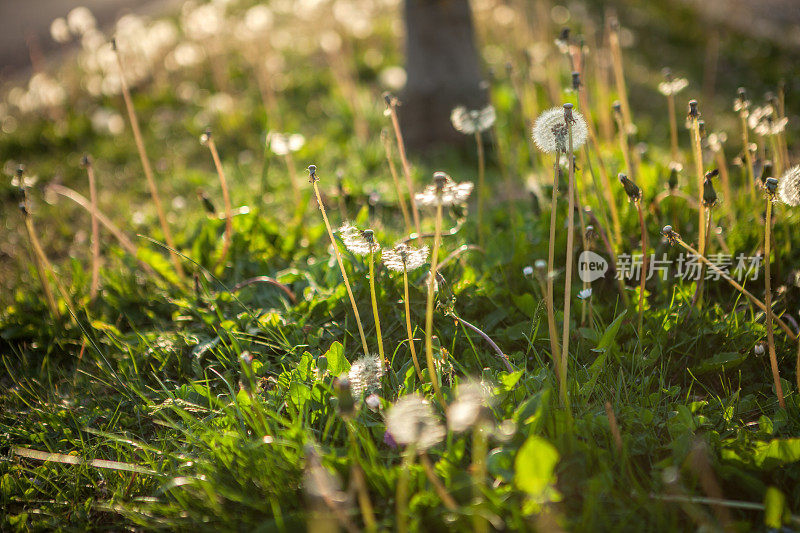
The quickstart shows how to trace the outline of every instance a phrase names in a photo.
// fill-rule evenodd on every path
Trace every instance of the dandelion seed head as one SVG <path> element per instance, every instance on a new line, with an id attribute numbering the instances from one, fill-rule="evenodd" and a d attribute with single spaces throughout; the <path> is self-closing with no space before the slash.
<path id="1" fill-rule="evenodd" d="M 722 144 L 727 141 L 727 134 L 724 132 L 715 132 L 710 134 L 707 138 L 707 142 L 709 147 L 712 152 L 717 153 L 722 151 Z"/>
<path id="2" fill-rule="evenodd" d="M 379 243 L 374 239 L 374 235 L 371 230 L 362 231 L 348 223 L 346 223 L 339 228 L 338 232 L 347 249 L 351 252 L 357 255 L 368 255 L 370 252 L 375 253 L 380 249 Z"/>
<path id="3" fill-rule="evenodd" d="M 425 450 L 441 442 L 445 435 L 445 428 L 439 421 L 429 403 L 417 394 L 409 394 L 399 399 L 389 410 L 386 417 L 386 423 L 387 429 L 396 443 L 404 445 L 414 444 L 419 450 Z"/>
<path id="4" fill-rule="evenodd" d="M 493 125 L 496 119 L 496 113 L 493 105 L 489 105 L 479 110 L 469 110 L 462 106 L 454 108 L 451 113 L 451 121 L 455 129 L 461 133 L 468 134 L 485 131 Z"/>
<path id="5" fill-rule="evenodd" d="M 677 94 L 688 86 L 688 80 L 684 78 L 671 78 L 673 79 L 659 83 L 658 88 L 659 92 L 665 96 L 669 96 Z"/>
<path id="6" fill-rule="evenodd" d="M 459 205 L 465 203 L 469 197 L 472 191 L 474 186 L 472 182 L 455 182 L 450 176 L 443 172 L 436 172 L 434 175 L 434 183 L 426 186 L 422 193 L 416 193 L 415 198 L 416 202 L 424 206 L 434 206 L 438 205 L 445 206 Z"/>
<path id="7" fill-rule="evenodd" d="M 489 385 L 481 381 L 470 380 L 459 384 L 456 393 L 457 400 L 447 408 L 447 420 L 449 429 L 455 432 L 462 432 L 472 427 L 482 420 L 486 420 L 490 415 L 489 405 L 493 395 Z"/>
<path id="8" fill-rule="evenodd" d="M 430 248 L 426 245 L 421 248 L 415 248 L 404 243 L 399 243 L 394 248 L 383 250 L 382 257 L 383 262 L 388 269 L 393 271 L 400 272 L 404 270 L 411 271 L 416 269 L 424 265 L 428 258 Z"/>
<path id="9" fill-rule="evenodd" d="M 800 164 L 787 170 L 781 177 L 778 186 L 778 197 L 783 204 L 795 207 L 800 205 Z"/>
<path id="10" fill-rule="evenodd" d="M 380 380 L 384 372 L 382 363 L 379 356 L 369 354 L 356 360 L 351 367 L 348 376 L 350 383 L 351 392 L 354 399 L 359 400 L 364 395 L 368 395 L 379 389 L 380 385 Z"/>
<path id="11" fill-rule="evenodd" d="M 564 107 L 555 107 L 540 114 L 534 125 L 532 134 L 535 143 L 540 150 L 547 153 L 553 153 L 557 152 L 566 153 L 568 149 L 568 130 Z M 578 149 L 586 142 L 588 131 L 584 117 L 580 112 L 572 110 L 571 116 L 573 151 Z"/>

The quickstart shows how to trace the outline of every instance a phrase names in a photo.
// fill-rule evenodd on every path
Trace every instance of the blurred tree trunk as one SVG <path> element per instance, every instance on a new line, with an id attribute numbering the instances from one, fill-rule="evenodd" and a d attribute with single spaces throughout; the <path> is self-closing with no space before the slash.
<path id="1" fill-rule="evenodd" d="M 450 122 L 450 113 L 455 106 L 463 105 L 474 110 L 486 104 L 486 94 L 481 88 L 482 76 L 474 35 L 470 6 L 468 0 L 405 0 L 406 56 L 407 83 L 401 98 L 402 102 L 399 113 L 406 144 L 411 150 L 422 150 L 435 146 L 464 140 L 464 136 L 456 132 Z"/>

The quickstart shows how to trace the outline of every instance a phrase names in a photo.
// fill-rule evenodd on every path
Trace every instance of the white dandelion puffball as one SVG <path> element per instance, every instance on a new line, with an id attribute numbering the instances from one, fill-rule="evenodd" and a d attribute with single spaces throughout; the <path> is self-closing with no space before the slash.
<path id="1" fill-rule="evenodd" d="M 445 435 L 445 428 L 439 421 L 429 403 L 417 394 L 409 394 L 399 399 L 389 410 L 386 416 L 386 424 L 387 430 L 398 444 L 407 445 L 413 444 L 417 449 L 425 450 L 441 442 Z"/>
<path id="2" fill-rule="evenodd" d="M 305 142 L 305 137 L 301 134 L 290 134 L 271 132 L 268 136 L 270 150 L 275 154 L 281 156 L 300 150 Z"/>
<path id="3" fill-rule="evenodd" d="M 496 119 L 495 108 L 491 105 L 489 105 L 479 110 L 468 110 L 462 106 L 457 107 L 451 111 L 451 121 L 455 129 L 461 133 L 468 134 L 485 131 L 493 125 Z"/>
<path id="4" fill-rule="evenodd" d="M 658 90 L 664 95 L 667 96 L 674 95 L 680 92 L 688 86 L 688 80 L 684 78 L 674 78 L 673 80 L 661 82 L 658 86 Z"/>
<path id="5" fill-rule="evenodd" d="M 565 111 L 563 107 L 555 107 L 540 114 L 533 127 L 533 140 L 540 150 L 547 153 L 560 152 L 565 154 L 568 150 L 568 130 L 565 118 Z M 572 144 L 573 152 L 579 148 L 586 142 L 588 131 L 584 117 L 580 112 L 573 110 L 571 124 L 572 128 Z"/>
<path id="6" fill-rule="evenodd" d="M 787 170 L 780 178 L 778 186 L 778 196 L 781 202 L 787 205 L 794 207 L 800 205 L 800 164 Z"/>
<path id="7" fill-rule="evenodd" d="M 491 388 L 484 382 L 471 380 L 458 385 L 456 396 L 458 398 L 447 408 L 447 421 L 449 429 L 455 432 L 462 432 L 472 427 L 483 418 L 485 420 L 492 395 Z"/>
<path id="8" fill-rule="evenodd" d="M 380 380 L 384 372 L 380 357 L 376 355 L 366 355 L 355 361 L 352 365 L 348 375 L 350 382 L 352 395 L 356 400 L 360 399 L 363 395 L 371 394 L 380 388 Z"/>
<path id="9" fill-rule="evenodd" d="M 592 289 L 590 288 L 586 288 L 588 289 L 583 289 L 578 293 L 577 297 L 581 300 L 585 300 L 591 297 L 592 293 Z"/>
<path id="10" fill-rule="evenodd" d="M 347 249 L 354 254 L 363 256 L 376 252 L 381 248 L 372 235 L 371 230 L 362 231 L 348 223 L 346 223 L 339 228 L 338 232 Z"/>
<path id="11" fill-rule="evenodd" d="M 428 258 L 430 248 L 426 245 L 421 248 L 415 248 L 404 243 L 399 243 L 394 248 L 384 250 L 382 254 L 382 259 L 386 267 L 391 271 L 402 272 L 403 270 L 410 271 L 414 270 L 424 265 Z"/>
<path id="12" fill-rule="evenodd" d="M 465 203 L 469 197 L 472 191 L 474 186 L 472 182 L 466 182 L 456 183 L 448 174 L 441 172 L 434 173 L 434 183 L 426 186 L 422 193 L 416 193 L 415 198 L 416 202 L 424 206 L 435 206 L 439 205 L 444 206 L 459 205 Z"/>

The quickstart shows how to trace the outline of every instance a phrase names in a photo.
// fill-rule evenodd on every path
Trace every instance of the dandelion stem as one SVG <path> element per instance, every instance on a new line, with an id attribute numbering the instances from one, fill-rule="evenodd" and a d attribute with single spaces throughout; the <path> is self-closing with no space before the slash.
<path id="1" fill-rule="evenodd" d="M 350 420 L 345 420 L 348 430 L 349 439 L 354 461 L 352 467 L 352 476 L 357 489 L 359 506 L 365 525 L 366 530 L 372 532 L 377 531 L 372 503 L 370 500 L 365 481 L 363 471 L 360 465 L 361 459 L 355 433 L 355 429 Z"/>
<path id="2" fill-rule="evenodd" d="M 341 272 L 354 314 L 362 343 L 364 354 L 368 355 L 369 351 L 358 310 L 346 272 L 329 222 L 319 190 L 316 179 L 312 176 L 314 192 L 332 245 L 335 256 Z"/>
<path id="3" fill-rule="evenodd" d="M 224 264 L 227 254 L 232 243 L 233 233 L 233 216 L 227 181 L 215 143 L 214 139 L 209 134 L 207 140 L 207 144 L 211 153 L 220 182 L 223 195 L 226 221 L 225 226 L 225 240 L 219 261 L 220 266 Z"/>
<path id="4" fill-rule="evenodd" d="M 439 383 L 433 356 L 432 336 L 433 322 L 434 296 L 436 281 L 438 256 L 441 238 L 442 212 L 442 207 L 441 202 L 437 202 L 436 206 L 434 242 L 431 259 L 431 266 L 428 281 L 428 288 L 426 308 L 426 336 L 425 340 L 426 354 L 426 360 L 429 371 L 431 383 L 437 399 L 442 407 L 446 406 L 442 392 Z"/>
<path id="5" fill-rule="evenodd" d="M 620 454 L 622 453 L 623 444 L 619 428 L 616 417 L 610 402 L 606 401 L 605 404 L 605 409 L 609 423 L 612 436 L 617 453 Z"/>
<path id="6" fill-rule="evenodd" d="M 766 305 L 732 278 L 715 264 L 702 255 L 694 248 L 688 244 L 675 234 L 674 235 L 675 242 L 694 255 L 701 261 L 727 281 L 742 294 L 766 314 Z M 797 341 L 798 337 L 783 320 L 773 315 L 773 320 L 786 333 L 787 337 L 793 341 Z"/>
<path id="7" fill-rule="evenodd" d="M 638 325 L 638 336 L 640 344 L 643 342 L 643 328 L 644 300 L 645 286 L 648 270 L 647 243 L 647 237 L 642 206 L 641 207 L 641 199 L 635 202 L 637 209 L 641 233 L 642 257 L 642 265 L 640 275 L 639 302 Z"/>
<path id="8" fill-rule="evenodd" d="M 473 481 L 473 497 L 475 505 L 480 505 L 483 501 L 483 491 L 484 481 L 486 477 L 486 457 L 488 450 L 488 438 L 486 434 L 486 430 L 482 424 L 477 424 L 473 431 L 472 467 Z M 489 524 L 479 511 L 473 514 L 473 526 L 475 533 L 487 533 L 489 530 Z"/>
<path id="9" fill-rule="evenodd" d="M 677 162 L 679 157 L 678 136 L 677 121 L 676 117 L 675 100 L 674 94 L 670 93 L 667 96 L 670 130 L 671 150 L 671 157 L 672 161 Z"/>
<path id="10" fill-rule="evenodd" d="M 90 191 L 91 213 L 92 243 L 92 255 L 91 276 L 90 299 L 94 299 L 99 291 L 100 246 L 99 227 L 99 223 L 97 215 L 97 202 L 96 183 L 94 170 L 92 162 L 87 156 L 84 160 L 88 178 Z"/>
<path id="11" fill-rule="evenodd" d="M 26 210 L 23 215 L 27 234 L 32 248 L 34 262 L 37 272 L 45 297 L 45 299 L 52 315 L 54 322 L 57 322 L 60 318 L 60 313 L 49 281 L 47 277 L 48 266 L 48 262 L 37 236 L 29 213 Z"/>
<path id="12" fill-rule="evenodd" d="M 404 263 L 403 273 L 404 295 L 404 300 L 406 324 L 409 346 L 417 375 L 421 383 L 424 381 L 421 368 L 418 359 L 414 343 L 413 334 L 410 317 L 409 290 L 407 270 Z"/>
<path id="13" fill-rule="evenodd" d="M 396 104 L 393 100 L 387 102 L 400 156 L 409 196 L 409 200 L 411 205 L 415 229 L 418 236 L 418 243 L 421 244 L 421 229 L 418 210 L 414 195 L 414 188 L 411 174 L 410 165 L 407 158 L 402 134 L 396 109 Z"/>
<path id="14" fill-rule="evenodd" d="M 745 108 L 740 111 L 740 118 L 742 129 L 742 138 L 743 148 L 746 170 L 746 175 L 749 181 L 747 187 L 751 194 L 751 198 L 755 198 L 755 179 L 752 155 L 749 148 L 749 133 L 747 121 L 747 112 Z"/>
<path id="15" fill-rule="evenodd" d="M 161 202 L 155 180 L 139 126 L 138 120 L 127 83 L 125 78 L 123 65 L 119 54 L 114 43 L 114 51 L 119 71 L 120 82 L 123 96 L 129 120 L 150 193 L 154 203 L 167 246 L 170 250 L 170 256 L 177 274 L 182 281 L 186 278 L 178 254 L 172 251 L 177 249 L 174 243 Z"/>
<path id="16" fill-rule="evenodd" d="M 406 233 L 408 234 L 412 232 L 412 228 L 411 221 L 405 199 L 405 196 L 402 191 L 396 167 L 391 156 L 391 146 L 388 135 L 382 135 L 383 142 L 387 161 L 394 184 L 396 192 L 401 209 L 406 229 Z"/>
<path id="17" fill-rule="evenodd" d="M 409 445 L 404 454 L 397 485 L 396 500 L 397 528 L 398 533 L 407 533 L 408 529 L 408 518 L 407 514 L 408 498 L 408 490 L 410 470 L 414 462 L 415 450 L 413 445 Z"/>
<path id="18" fill-rule="evenodd" d="M 615 117 L 618 128 L 618 140 L 621 152 L 622 152 L 624 162 L 627 174 L 633 179 L 635 179 L 634 172 L 631 160 L 628 143 L 628 136 L 625 130 L 625 125 L 621 116 L 616 112 Z"/>
<path id="19" fill-rule="evenodd" d="M 774 384 L 779 404 L 782 409 L 786 409 L 780 378 L 775 348 L 773 328 L 773 320 L 771 286 L 771 266 L 770 268 L 771 239 L 772 199 L 768 194 L 766 209 L 765 234 L 764 252 L 765 260 L 765 305 L 767 336 L 769 355 Z"/>
<path id="20" fill-rule="evenodd" d="M 568 359 L 570 320 L 570 310 L 572 294 L 572 268 L 574 241 L 575 175 L 575 170 L 573 152 L 573 138 L 571 121 L 567 120 L 568 136 L 568 161 L 569 165 L 568 178 L 568 220 L 567 243 L 565 265 L 564 306 L 561 363 L 561 383 L 564 406 L 568 408 L 569 400 L 567 393 L 567 379 Z"/>
<path id="21" fill-rule="evenodd" d="M 558 378 L 562 403 L 566 402 L 566 392 L 561 386 L 562 381 L 561 376 L 562 372 L 560 360 L 560 351 L 555 317 L 554 304 L 554 262 L 557 209 L 557 196 L 559 183 L 560 167 L 560 152 L 556 152 L 556 157 L 554 163 L 554 169 L 553 188 L 551 201 L 550 224 L 550 229 L 548 253 L 548 263 L 546 275 L 546 306 L 548 317 L 548 328 L 552 355 L 554 362 L 556 374 Z"/>
<path id="22" fill-rule="evenodd" d="M 702 306 L 705 276 L 705 265 L 701 265 L 700 273 L 700 277 L 697 282 L 695 292 L 693 296 L 693 305 Z M 705 234 L 710 236 L 712 221 L 712 211 L 710 206 L 706 208 L 706 213 Z M 707 251 L 707 239 L 703 241 L 703 246 L 701 249 L 701 254 L 705 256 Z"/>
<path id="23" fill-rule="evenodd" d="M 422 451 L 419 456 L 422 465 L 425 472 L 426 476 L 433 486 L 437 494 L 448 509 L 453 511 L 457 510 L 458 505 L 434 471 L 433 465 L 429 457 L 425 451 Z"/>
<path id="24" fill-rule="evenodd" d="M 632 118 L 625 81 L 623 66 L 623 60 L 619 38 L 619 33 L 616 24 L 612 24 L 609 33 L 609 41 L 612 57 L 612 63 L 616 86 L 618 91 L 621 105 L 621 109 L 623 117 L 624 135 L 627 135 L 631 128 L 632 122 Z"/>
<path id="25" fill-rule="evenodd" d="M 485 236 L 483 221 L 484 214 L 485 186 L 485 160 L 484 149 L 480 130 L 476 128 L 475 137 L 478 159 L 478 231 L 479 245 L 483 248 L 485 243 L 484 234 Z"/>
<path id="26" fill-rule="evenodd" d="M 369 267 L 369 276 L 371 299 L 374 319 L 378 344 L 379 355 L 387 369 L 389 368 L 389 363 L 388 359 L 385 355 L 378 309 L 375 287 L 375 282 L 374 253 L 372 250 L 372 245 L 370 242 Z"/>
<path id="27" fill-rule="evenodd" d="M 699 220 L 698 224 L 699 232 L 698 246 L 701 251 L 701 255 L 705 255 L 706 245 L 706 209 L 703 200 L 703 186 L 704 178 L 701 139 L 698 116 L 691 116 L 691 125 L 692 137 L 694 148 L 694 158 L 698 182 L 698 212 Z M 701 267 L 701 275 L 697 285 L 700 285 L 704 276 L 705 269 Z M 697 304 L 702 305 L 702 301 L 698 300 Z"/>

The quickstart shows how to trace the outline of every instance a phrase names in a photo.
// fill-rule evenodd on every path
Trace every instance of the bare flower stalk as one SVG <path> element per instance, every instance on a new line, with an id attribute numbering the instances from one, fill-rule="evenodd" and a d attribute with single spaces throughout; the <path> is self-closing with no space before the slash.
<path id="1" fill-rule="evenodd" d="M 647 237 L 642 206 L 641 207 L 641 198 L 636 204 L 640 226 L 641 234 L 642 256 L 642 270 L 640 274 L 639 303 L 638 332 L 640 342 L 642 342 L 643 330 L 644 301 L 645 283 L 648 271 L 647 242 Z"/>
<path id="2" fill-rule="evenodd" d="M 564 104 L 565 120 L 567 127 L 567 150 L 569 168 L 568 173 L 568 219 L 567 242 L 565 265 L 564 305 L 561 365 L 561 385 L 566 407 L 570 404 L 567 392 L 567 379 L 568 359 L 570 320 L 570 309 L 572 297 L 572 280 L 574 241 L 575 180 L 575 160 L 573 150 L 573 131 L 572 104 Z"/>
<path id="3" fill-rule="evenodd" d="M 672 161 L 677 162 L 679 159 L 678 134 L 675 101 L 675 96 L 671 93 L 667 95 L 670 129 L 671 151 L 671 157 Z"/>
<path id="4" fill-rule="evenodd" d="M 626 137 L 631 130 L 633 122 L 626 88 L 621 47 L 619 39 L 619 27 L 617 19 L 610 20 L 608 35 L 612 59 L 615 82 L 619 96 L 624 128 L 624 132 Z"/>
<path id="5" fill-rule="evenodd" d="M 488 451 L 488 440 L 487 429 L 483 424 L 479 423 L 474 426 L 473 431 L 472 462 L 471 466 L 473 481 L 473 499 L 476 504 L 480 504 L 484 500 L 483 491 L 487 471 L 486 458 Z M 489 529 L 489 524 L 485 517 L 478 513 L 473 514 L 473 531 L 476 533 L 488 533 Z"/>
<path id="6" fill-rule="evenodd" d="M 24 219 L 25 228 L 31 245 L 34 262 L 46 301 L 54 322 L 57 322 L 60 318 L 60 313 L 47 275 L 50 265 L 36 234 L 32 219 L 27 207 L 27 202 L 23 201 L 20 206 Z"/>
<path id="7" fill-rule="evenodd" d="M 426 476 L 433 486 L 437 494 L 448 509 L 454 511 L 458 508 L 458 504 L 449 493 L 444 485 L 435 472 L 431 461 L 426 451 L 422 450 L 419 455 L 420 462 L 423 467 Z"/>
<path id="8" fill-rule="evenodd" d="M 396 138 L 398 149 L 400 156 L 409 196 L 418 243 L 421 245 L 421 229 L 418 210 L 414 195 L 414 188 L 411 174 L 410 165 L 407 158 L 402 133 L 400 127 L 396 108 L 397 104 L 397 100 L 387 93 L 384 95 L 387 105 L 387 110 L 390 116 Z"/>
<path id="9" fill-rule="evenodd" d="M 129 120 L 152 199 L 154 203 L 167 246 L 170 248 L 170 256 L 177 274 L 181 281 L 185 281 L 185 274 L 177 253 L 173 251 L 177 249 L 174 243 L 162 205 L 155 180 L 139 126 L 138 119 L 133 105 L 131 95 L 125 77 L 122 61 L 114 41 L 112 45 L 119 70 L 121 88 Z"/>
<path id="10" fill-rule="evenodd" d="M 752 155 L 750 151 L 750 147 L 748 123 L 749 105 L 744 88 L 739 88 L 737 97 L 734 109 L 738 111 L 740 119 L 742 134 L 742 148 L 743 152 L 747 178 L 749 182 L 746 187 L 750 192 L 752 198 L 755 198 L 755 180 L 754 165 Z"/>
<path id="11" fill-rule="evenodd" d="M 623 158 L 627 174 L 634 180 L 635 176 L 631 160 L 628 137 L 623 117 L 620 110 L 619 102 L 614 102 L 614 117 L 617 125 L 618 133 L 618 141 Z"/>
<path id="12" fill-rule="evenodd" d="M 421 368 L 418 359 L 414 343 L 412 325 L 411 327 L 410 313 L 408 275 L 407 270 L 404 264 L 403 273 L 404 295 L 404 300 L 406 324 L 409 346 L 417 375 L 421 383 L 424 382 Z"/>
<path id="13" fill-rule="evenodd" d="M 219 179 L 222 191 L 225 210 L 225 240 L 219 261 L 219 265 L 224 265 L 225 260 L 233 239 L 233 215 L 226 176 L 213 138 L 209 129 L 201 137 L 202 142 L 207 145 L 211 153 Z"/>
<path id="14" fill-rule="evenodd" d="M 546 308 L 548 316 L 548 329 L 550 338 L 551 350 L 559 383 L 559 387 L 562 403 L 566 404 L 566 391 L 562 386 L 563 381 L 562 376 L 563 372 L 561 362 L 559 345 L 554 306 L 554 263 L 557 210 L 557 196 L 559 184 L 560 168 L 560 152 L 557 152 L 554 163 L 554 177 L 551 201 L 550 226 L 546 280 Z"/>
<path id="15" fill-rule="evenodd" d="M 416 453 L 413 445 L 410 445 L 403 455 L 403 460 L 399 475 L 396 492 L 396 501 L 397 529 L 398 533 L 408 533 L 408 510 L 409 476 L 410 470 L 413 465 Z"/>
<path id="16" fill-rule="evenodd" d="M 486 194 L 485 187 L 485 159 L 484 148 L 480 129 L 476 129 L 475 133 L 475 137 L 478 159 L 478 231 L 479 245 L 483 248 L 485 244 L 484 227 L 483 221 L 484 213 L 484 202 Z"/>
<path id="17" fill-rule="evenodd" d="M 360 316 L 344 266 L 325 209 L 317 183 L 319 179 L 316 173 L 316 165 L 311 165 L 307 168 L 310 174 L 310 178 L 319 207 L 321 213 L 330 239 L 337 262 L 339 266 L 355 317 L 361 340 L 364 354 L 368 355 L 369 351 L 361 321 Z"/>
<path id="18" fill-rule="evenodd" d="M 441 203 L 437 203 L 436 208 L 434 236 L 434 241 L 431 259 L 431 266 L 428 278 L 428 286 L 426 306 L 426 320 L 425 324 L 426 328 L 425 346 L 426 350 L 426 360 L 429 371 L 431 383 L 438 401 L 443 408 L 446 404 L 439 383 L 433 356 L 432 334 L 433 324 L 433 318 L 434 298 L 436 282 L 438 256 L 441 239 L 442 213 L 442 207 Z"/>
<path id="19" fill-rule="evenodd" d="M 693 151 L 696 173 L 697 173 L 698 201 L 699 206 L 698 213 L 699 220 L 698 223 L 699 233 L 698 246 L 701 251 L 701 255 L 705 255 L 706 245 L 706 208 L 703 201 L 704 177 L 701 141 L 701 136 L 699 122 L 700 113 L 697 108 L 697 101 L 692 99 L 689 103 L 689 112 L 688 117 L 690 121 L 692 138 L 694 151 Z"/>
<path id="20" fill-rule="evenodd" d="M 766 314 L 766 304 L 760 300 L 732 278 L 715 264 L 702 255 L 694 248 L 681 239 L 680 235 L 675 232 L 671 226 L 665 226 L 662 231 L 670 243 L 679 245 L 696 257 L 709 268 L 715 271 L 719 276 L 727 281 L 753 304 Z M 773 320 L 785 333 L 790 340 L 797 341 L 798 337 L 784 321 L 773 315 Z"/>
<path id="21" fill-rule="evenodd" d="M 771 262 L 770 258 L 771 250 L 771 232 L 772 206 L 775 195 L 775 189 L 778 181 L 774 178 L 768 178 L 766 186 L 766 209 L 765 232 L 764 250 L 765 270 L 765 305 L 767 337 L 770 362 L 773 379 L 779 405 L 782 409 L 786 408 L 780 379 L 775 347 L 773 328 L 773 320 L 771 286 Z"/>
<path id="22" fill-rule="evenodd" d="M 609 423 L 610 429 L 616 450 L 618 454 L 622 453 L 623 444 L 621 435 L 615 414 L 612 407 L 611 403 L 607 401 L 605 404 L 605 409 Z"/>
<path id="23" fill-rule="evenodd" d="M 406 233 L 410 234 L 412 230 L 410 215 L 406 204 L 405 197 L 401 189 L 400 182 L 397 171 L 391 152 L 391 145 L 388 133 L 384 128 L 381 134 L 382 139 L 388 164 L 395 188 L 395 189 L 401 209 L 406 229 Z"/>
<path id="24" fill-rule="evenodd" d="M 369 255 L 369 278 L 372 307 L 378 345 L 379 355 L 386 368 L 389 368 L 389 361 L 384 352 L 384 346 L 382 338 L 382 334 L 376 296 L 375 285 L 374 253 L 371 247 Z"/>
<path id="25" fill-rule="evenodd" d="M 90 299 L 94 299 L 99 291 L 100 246 L 99 227 L 99 223 L 97 215 L 97 202 L 96 183 L 94 169 L 92 162 L 88 155 L 84 155 L 82 159 L 82 164 L 86 168 L 90 191 L 91 211 L 92 245 L 91 279 L 90 292 Z"/>

